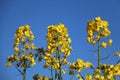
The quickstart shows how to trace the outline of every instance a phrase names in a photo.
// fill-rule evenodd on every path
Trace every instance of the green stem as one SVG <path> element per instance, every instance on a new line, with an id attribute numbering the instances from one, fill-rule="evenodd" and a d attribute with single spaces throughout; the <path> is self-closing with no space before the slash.
<path id="1" fill-rule="evenodd" d="M 24 64 L 25 66 L 23 70 L 23 80 L 26 80 L 26 69 L 27 71 L 26 65 L 27 67 L 26 63 L 26 59 L 24 62 Z"/>
<path id="2" fill-rule="evenodd" d="M 26 67 L 23 71 L 23 80 L 26 80 Z"/>
<path id="3" fill-rule="evenodd" d="M 56 78 L 59 78 L 58 70 L 56 68 L 55 72 L 55 80 L 56 80 Z M 56 49 L 56 60 L 58 60 L 58 46 Z"/>
<path id="4" fill-rule="evenodd" d="M 62 67 L 60 59 L 60 53 L 58 56 L 60 68 L 59 69 L 60 71 L 59 80 L 62 80 Z"/>
<path id="5" fill-rule="evenodd" d="M 55 71 L 55 80 L 57 79 L 58 75 L 58 71 L 56 69 Z"/>
<path id="6" fill-rule="evenodd" d="M 100 38 L 98 41 L 98 68 L 100 65 Z"/>

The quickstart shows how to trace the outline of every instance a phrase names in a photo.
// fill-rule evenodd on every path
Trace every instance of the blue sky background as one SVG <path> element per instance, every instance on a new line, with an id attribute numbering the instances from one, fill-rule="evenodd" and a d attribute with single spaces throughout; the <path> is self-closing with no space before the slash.
<path id="1" fill-rule="evenodd" d="M 47 33 L 47 26 L 51 25 L 55 25 L 59 23 L 63 23 L 67 27 L 69 32 L 69 36 L 73 39 L 71 44 L 73 48 L 71 55 L 68 59 L 71 62 L 75 61 L 78 57 L 86 61 L 90 61 L 91 62 L 95 65 L 97 65 L 97 60 L 96 62 L 97 57 L 94 53 L 89 51 L 90 50 L 98 49 L 91 46 L 93 45 L 87 43 L 86 39 L 87 37 L 86 28 L 88 20 L 90 20 L 98 16 L 99 16 L 103 17 L 101 18 L 108 21 L 110 26 L 109 27 L 112 33 L 106 40 L 110 39 L 109 38 L 113 39 L 113 44 L 111 47 L 107 47 L 107 49 L 102 49 L 101 52 L 101 56 L 104 57 L 111 55 L 116 51 L 120 49 L 120 29 L 119 31 L 120 23 L 120 1 L 118 0 L 0 0 L 0 80 L 21 80 L 22 77 L 14 67 L 15 66 L 12 66 L 8 68 L 5 66 L 6 62 L 6 57 L 13 54 L 14 52 L 13 48 L 14 40 L 14 34 L 17 28 L 20 26 L 28 24 L 31 26 L 31 30 L 32 30 L 35 36 L 35 38 L 34 42 L 36 46 L 46 48 L 46 42 L 45 37 Z M 49 73 L 51 73 L 47 70 L 43 70 L 43 65 L 44 63 L 38 63 L 38 64 L 30 69 L 28 69 L 27 76 L 27 80 L 32 80 L 32 77 L 34 73 L 38 73 L 42 75 L 46 75 L 50 76 Z M 110 57 L 110 59 L 102 61 L 103 63 L 107 63 L 114 64 L 118 58 L 119 57 Z M 69 77 L 68 76 L 68 71 L 67 74 L 62 76 L 64 76 L 64 80 L 68 80 L 71 78 Z M 82 72 L 84 73 L 89 72 L 86 70 Z"/>

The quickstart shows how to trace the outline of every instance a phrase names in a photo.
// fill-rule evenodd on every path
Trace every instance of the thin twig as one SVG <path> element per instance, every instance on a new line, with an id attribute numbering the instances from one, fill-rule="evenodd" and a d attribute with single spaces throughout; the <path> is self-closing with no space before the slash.
<path id="1" fill-rule="evenodd" d="M 23 72 L 18 68 L 16 64 L 14 64 L 15 68 L 19 71 L 22 76 L 23 74 Z"/>

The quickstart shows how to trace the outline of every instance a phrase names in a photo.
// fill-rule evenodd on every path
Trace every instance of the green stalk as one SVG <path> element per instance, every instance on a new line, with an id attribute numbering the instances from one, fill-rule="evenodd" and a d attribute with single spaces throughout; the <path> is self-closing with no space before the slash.
<path id="1" fill-rule="evenodd" d="M 56 78 L 58 78 L 59 77 L 58 70 L 55 70 L 55 79 L 56 80 Z M 56 49 L 56 60 L 58 60 L 58 46 Z"/>
<path id="2" fill-rule="evenodd" d="M 26 69 L 27 71 L 26 65 L 27 67 L 26 63 L 26 59 L 24 62 L 24 64 L 25 66 L 23 70 L 23 80 L 26 80 Z"/>
<path id="3" fill-rule="evenodd" d="M 98 68 L 100 65 L 100 38 L 98 41 Z"/>
<path id="4" fill-rule="evenodd" d="M 59 80 L 62 80 L 62 66 L 60 60 L 60 54 L 58 54 L 59 63 L 60 67 L 59 69 L 60 71 Z"/>
<path id="5" fill-rule="evenodd" d="M 26 67 L 23 71 L 23 80 L 26 80 Z"/>

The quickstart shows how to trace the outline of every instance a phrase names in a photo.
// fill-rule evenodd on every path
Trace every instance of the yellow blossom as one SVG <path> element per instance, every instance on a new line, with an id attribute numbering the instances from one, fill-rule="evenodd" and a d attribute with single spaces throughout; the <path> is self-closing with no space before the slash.
<path id="1" fill-rule="evenodd" d="M 30 60 L 30 65 L 33 66 L 36 64 L 36 63 L 33 57 L 31 57 Z"/>
<path id="2" fill-rule="evenodd" d="M 120 57 L 120 51 L 117 51 L 113 54 L 115 55 L 119 57 Z"/>
<path id="3" fill-rule="evenodd" d="M 104 48 L 108 47 L 107 46 L 107 43 L 106 42 L 102 42 L 101 46 Z"/>
<path id="4" fill-rule="evenodd" d="M 12 62 L 13 63 L 16 65 L 17 65 L 18 68 L 25 68 L 23 69 L 28 68 L 28 66 L 34 66 L 36 63 L 34 59 L 34 55 L 32 53 L 28 53 L 27 55 L 27 50 L 34 49 L 35 47 L 33 43 L 31 44 L 30 42 L 34 39 L 34 35 L 33 34 L 31 30 L 30 32 L 30 26 L 28 25 L 24 25 L 26 26 L 22 26 L 17 29 L 15 33 L 15 37 L 14 40 L 15 44 L 14 42 L 13 48 L 15 52 L 16 53 L 12 55 L 7 58 L 8 62 L 7 61 L 6 66 L 10 66 Z"/>
<path id="5" fill-rule="evenodd" d="M 96 17 L 95 20 L 97 21 L 101 21 L 100 15 L 99 17 Z"/>
<path id="6" fill-rule="evenodd" d="M 14 47 L 13 47 L 15 51 L 18 51 L 19 50 L 18 45 L 14 44 Z"/>
<path id="7" fill-rule="evenodd" d="M 27 43 L 24 44 L 25 49 L 29 50 L 30 48 L 29 44 Z"/>
<path id="8" fill-rule="evenodd" d="M 24 41 L 26 40 L 26 37 L 24 36 L 21 37 L 23 42 Z"/>
<path id="9" fill-rule="evenodd" d="M 100 80 L 105 80 L 105 77 L 103 76 L 102 75 Z"/>
<path id="10" fill-rule="evenodd" d="M 9 60 L 6 64 L 6 66 L 9 66 L 7 67 L 11 66 L 11 62 Z"/>
<path id="11" fill-rule="evenodd" d="M 30 35 L 30 31 L 25 31 L 25 35 L 29 37 Z"/>
<path id="12" fill-rule="evenodd" d="M 60 66 L 59 63 L 55 63 L 53 66 L 54 69 L 59 69 Z"/>
<path id="13" fill-rule="evenodd" d="M 99 40 L 100 38 L 100 36 L 96 36 L 96 40 Z"/>
<path id="14" fill-rule="evenodd" d="M 108 46 L 111 46 L 112 44 L 112 39 L 109 39 L 107 43 Z"/>
<path id="15" fill-rule="evenodd" d="M 28 40 L 30 41 L 30 42 L 34 40 L 34 35 L 31 35 Z"/>
<path id="16" fill-rule="evenodd" d="M 86 80 L 92 80 L 92 75 L 88 74 L 86 76 Z"/>
<path id="17" fill-rule="evenodd" d="M 96 45 L 96 41 L 94 39 L 92 42 L 93 45 Z"/>
<path id="18" fill-rule="evenodd" d="M 70 39 L 72 38 L 68 38 L 68 41 L 70 44 L 72 40 Z"/>
<path id="19" fill-rule="evenodd" d="M 106 37 L 110 35 L 111 33 L 109 29 L 108 30 L 109 23 L 106 21 L 101 19 L 100 15 L 99 17 L 97 17 L 94 19 L 90 21 L 88 21 L 87 29 L 88 37 L 87 36 L 87 41 L 92 44 L 95 45 L 97 41 L 101 39 L 102 37 Z M 107 42 L 107 44 L 104 42 L 103 44 L 102 42 L 102 47 L 105 48 L 106 48 L 107 45 L 108 43 L 108 46 L 110 46 L 112 44 L 112 40 L 111 40 Z"/>
<path id="20" fill-rule="evenodd" d="M 88 44 L 89 43 L 91 42 L 91 38 L 89 37 L 87 37 Z"/>
<path id="21" fill-rule="evenodd" d="M 34 43 L 33 42 L 30 46 L 31 49 L 34 49 L 35 47 Z"/>
<path id="22" fill-rule="evenodd" d="M 85 62 L 81 59 L 77 59 L 75 63 L 74 61 L 71 65 L 70 63 L 70 69 L 74 69 L 78 72 L 82 72 L 80 71 L 86 68 L 89 68 L 93 65 L 89 62 Z"/>

